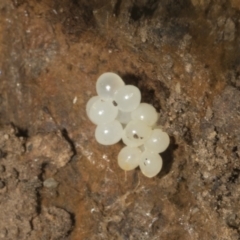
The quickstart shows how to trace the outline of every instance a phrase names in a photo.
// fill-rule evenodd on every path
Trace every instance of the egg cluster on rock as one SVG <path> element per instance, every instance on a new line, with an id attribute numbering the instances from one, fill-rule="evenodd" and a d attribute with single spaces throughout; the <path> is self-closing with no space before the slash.
<path id="1" fill-rule="evenodd" d="M 86 111 L 89 118 L 93 123 L 97 125 L 95 132 L 95 138 L 100 144 L 107 145 L 112 145 L 122 140 L 126 146 L 122 148 L 118 155 L 118 163 L 121 168 L 126 171 L 132 170 L 139 166 L 144 175 L 151 178 L 157 175 L 160 171 L 162 167 L 162 157 L 158 154 L 166 150 L 170 142 L 169 136 L 158 127 L 156 125 L 159 115 L 153 106 L 147 103 L 141 103 L 141 93 L 139 89 L 132 85 L 125 85 L 124 81 L 115 73 L 108 72 L 103 74 L 97 79 L 96 88 L 98 96 L 94 96 L 87 102 Z"/>

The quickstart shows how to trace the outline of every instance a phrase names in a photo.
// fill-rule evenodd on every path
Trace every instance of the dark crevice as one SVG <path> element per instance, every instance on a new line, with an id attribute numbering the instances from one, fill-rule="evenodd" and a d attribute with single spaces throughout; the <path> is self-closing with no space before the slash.
<path id="1" fill-rule="evenodd" d="M 222 199 L 223 201 L 222 195 L 218 195 L 217 197 L 217 201 L 216 210 L 217 212 L 220 208 L 221 210 Z"/>
<path id="2" fill-rule="evenodd" d="M 219 133 L 218 129 L 216 128 L 218 127 L 214 127 L 214 131 L 216 132 L 216 135 L 213 142 L 213 147 L 214 153 L 217 157 L 218 153 L 217 155 L 217 150 L 216 150 L 218 145 L 219 139 L 218 135 Z"/>
<path id="3" fill-rule="evenodd" d="M 158 175 L 156 176 L 159 178 L 161 178 L 169 173 L 172 167 L 173 162 L 174 158 L 174 154 L 173 156 L 174 151 L 178 148 L 178 145 L 177 145 L 174 137 L 170 137 L 170 144 L 168 148 L 164 152 L 160 154 L 163 160 L 163 164 L 162 169 Z"/>
<path id="4" fill-rule="evenodd" d="M 41 166 L 41 172 L 38 176 L 39 179 L 42 183 L 44 181 L 44 177 L 42 176 L 44 176 L 46 167 L 49 165 L 47 162 L 43 162 Z"/>
<path id="5" fill-rule="evenodd" d="M 164 96 L 166 99 L 170 95 L 169 90 L 164 85 L 164 84 L 159 81 L 155 84 L 157 85 L 153 87 L 155 88 L 152 88 L 146 85 L 146 77 L 143 78 L 141 75 L 141 77 L 133 74 L 125 74 L 127 75 L 123 75 L 123 79 L 126 84 L 129 85 L 133 85 L 139 88 L 139 89 L 141 93 L 141 102 L 144 102 L 153 105 L 153 106 L 159 113 L 161 108 L 160 101 L 156 95 L 156 92 L 159 91 L 163 97 Z"/>
<path id="6" fill-rule="evenodd" d="M 213 184 L 211 188 L 210 193 L 211 195 L 215 195 L 216 193 L 216 192 L 222 184 L 222 180 L 221 182 L 220 177 L 215 177 L 217 178 L 213 179 Z"/>
<path id="7" fill-rule="evenodd" d="M 28 138 L 29 137 L 28 130 L 28 129 L 23 128 L 19 127 L 12 123 L 11 122 L 12 126 L 16 129 L 16 135 L 17 137 L 21 137 Z"/>
<path id="8" fill-rule="evenodd" d="M 74 143 L 69 136 L 67 130 L 65 128 L 61 130 L 62 135 L 67 142 L 68 142 L 70 146 L 72 151 L 73 151 L 73 154 L 72 159 L 77 153 Z"/>
<path id="9" fill-rule="evenodd" d="M 183 133 L 183 138 L 188 145 L 192 145 L 193 144 L 193 140 L 192 135 L 190 128 L 186 127 L 185 130 L 184 135 Z"/>
<path id="10" fill-rule="evenodd" d="M 31 218 L 29 222 L 31 230 L 32 230 L 33 232 L 34 228 L 33 222 L 34 218 Z"/>
<path id="11" fill-rule="evenodd" d="M 131 19 L 135 21 L 137 21 L 142 17 L 143 13 L 143 9 L 141 8 L 136 5 L 134 5 L 131 10 L 130 15 Z"/>
<path id="12" fill-rule="evenodd" d="M 24 3 L 28 1 L 25 0 L 12 0 L 12 2 L 15 8 L 16 7 L 17 8 L 24 4 Z"/>
<path id="13" fill-rule="evenodd" d="M 83 34 L 86 30 L 93 29 L 95 26 L 95 20 L 93 14 L 93 10 L 90 6 L 90 5 L 86 3 L 86 4 L 81 1 L 77 0 L 73 0 L 68 3 L 69 4 L 66 3 L 61 6 L 67 8 L 67 14 L 64 19 L 65 20 L 61 19 L 62 26 L 62 30 L 64 34 L 68 35 L 70 41 L 78 42 L 80 38 L 81 34 Z M 67 4 L 66 6 L 64 5 Z"/>
<path id="14" fill-rule="evenodd" d="M 11 122 L 12 127 L 15 129 L 15 133 L 16 137 L 20 138 L 21 137 L 26 139 L 30 136 L 29 135 L 28 129 L 22 128 L 17 126 L 13 123 Z M 25 152 L 26 150 L 26 142 L 24 141 L 22 145 L 24 149 Z"/>
<path id="15" fill-rule="evenodd" d="M 143 79 L 139 76 L 132 74 L 126 74 L 122 76 L 123 79 L 126 84 L 126 85 L 130 85 L 139 86 L 139 84 L 142 80 Z"/>
<path id="16" fill-rule="evenodd" d="M 117 1 L 114 7 L 113 13 L 113 15 L 114 13 L 117 18 L 120 12 L 120 9 L 122 1 L 123 0 L 117 0 Z"/>
<path id="17" fill-rule="evenodd" d="M 0 159 L 3 158 L 5 158 L 7 155 L 7 153 L 2 151 L 0 148 Z"/>
<path id="18" fill-rule="evenodd" d="M 38 215 L 41 214 L 42 199 L 40 191 L 41 187 L 40 187 L 36 189 L 36 211 Z M 43 162 L 41 166 L 41 172 L 38 176 L 38 178 L 42 183 L 44 180 L 44 178 L 45 170 L 48 165 L 48 163 L 47 162 Z"/>
<path id="19" fill-rule="evenodd" d="M 76 222 L 75 215 L 72 213 L 64 209 L 66 211 L 67 211 L 70 216 L 70 217 L 72 224 L 72 228 L 67 232 L 66 236 L 69 236 L 71 233 L 73 229 L 76 224 Z"/>
<path id="20" fill-rule="evenodd" d="M 47 106 L 43 106 L 42 111 L 43 109 L 44 113 L 48 114 L 48 115 L 52 116 L 50 111 L 48 107 Z"/>
<path id="21" fill-rule="evenodd" d="M 236 182 L 239 177 L 240 173 L 240 169 L 233 169 L 233 170 L 230 177 L 229 177 L 228 181 L 231 183 L 236 183 Z"/>
<path id="22" fill-rule="evenodd" d="M 234 153 L 238 151 L 238 147 L 236 146 L 235 145 L 232 149 L 232 153 L 233 151 Z"/>
<path id="23" fill-rule="evenodd" d="M 143 85 L 138 88 L 140 89 L 142 96 L 142 101 L 140 102 L 145 102 L 152 105 L 156 110 L 158 112 L 160 112 L 161 109 L 160 100 L 156 97 L 155 90 L 146 86 L 147 85 Z"/>
<path id="24" fill-rule="evenodd" d="M 232 152 L 235 157 L 238 158 L 239 158 L 238 147 L 236 146 L 232 148 Z"/>
<path id="25" fill-rule="evenodd" d="M 16 179 L 20 178 L 19 177 L 19 171 L 15 169 L 17 168 L 13 168 L 11 174 L 12 177 Z"/>
<path id="26" fill-rule="evenodd" d="M 146 17 L 152 17 L 154 13 L 158 7 L 160 1 L 158 0 L 148 0 L 148 1 L 145 7 L 144 8 L 144 13 Z"/>
<path id="27" fill-rule="evenodd" d="M 36 204 L 37 202 L 36 207 L 36 211 L 39 216 L 41 213 L 41 206 L 42 202 L 41 199 L 41 195 L 39 191 L 39 189 L 37 189 L 36 194 Z"/>
<path id="28" fill-rule="evenodd" d="M 233 230 L 237 230 L 237 231 L 240 236 L 240 231 L 238 230 L 238 226 L 232 225 L 231 223 L 227 222 L 228 227 L 232 228 Z"/>
<path id="29" fill-rule="evenodd" d="M 141 19 L 140 18 L 144 17 L 148 18 L 152 17 L 154 13 L 158 7 L 160 1 L 158 0 L 148 0 L 146 4 L 144 5 L 139 4 L 137 1 L 134 4 L 130 11 L 130 16 L 133 21 L 137 21 Z"/>

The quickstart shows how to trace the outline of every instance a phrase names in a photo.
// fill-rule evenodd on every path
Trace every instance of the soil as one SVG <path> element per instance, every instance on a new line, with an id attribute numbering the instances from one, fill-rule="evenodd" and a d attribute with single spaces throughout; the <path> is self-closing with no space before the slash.
<path id="1" fill-rule="evenodd" d="M 63 240 L 159 240 L 195 239 L 240 240 L 240 234 L 240 160 L 240 3 L 236 0 L 142 0 L 138 1 L 118 0 L 109 1 L 81 0 L 56 1 L 46 0 L 0 0 L 0 239 Z M 98 76 L 107 71 L 117 72 L 127 84 L 132 84 L 140 88 L 143 102 L 151 103 L 160 113 L 159 124 L 171 137 L 170 147 L 162 154 L 163 168 L 157 177 L 148 179 L 137 169 L 125 173 L 118 167 L 116 159 L 123 143 L 110 146 L 102 146 L 95 141 L 94 134 L 95 127 L 87 118 L 85 108 L 88 99 L 96 94 L 95 83 Z"/>

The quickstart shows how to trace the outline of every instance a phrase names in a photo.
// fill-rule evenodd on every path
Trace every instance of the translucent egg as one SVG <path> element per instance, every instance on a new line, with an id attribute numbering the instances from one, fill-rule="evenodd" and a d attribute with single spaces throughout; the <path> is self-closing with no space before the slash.
<path id="1" fill-rule="evenodd" d="M 135 120 L 131 120 L 126 126 L 123 132 L 122 139 L 124 143 L 128 146 L 133 147 L 137 147 L 143 144 L 149 137 L 151 135 L 152 129 L 144 123 L 140 121 Z"/>
<path id="2" fill-rule="evenodd" d="M 125 84 L 121 78 L 121 77 L 114 73 L 110 72 L 107 72 L 99 76 L 96 83 L 96 90 L 99 96 L 104 99 L 112 99 L 115 92 L 120 88 L 125 85 Z"/>
<path id="3" fill-rule="evenodd" d="M 162 167 L 162 160 L 161 156 L 157 153 L 152 152 L 148 150 L 146 150 L 141 154 L 140 159 L 139 166 L 141 170 L 141 171 L 145 176 L 150 178 L 155 176 L 161 171 Z"/>
<path id="4" fill-rule="evenodd" d="M 120 123 L 125 124 L 129 123 L 132 119 L 131 118 L 131 113 L 129 112 L 123 112 L 119 110 L 118 113 L 118 115 L 116 119 L 120 122 Z"/>
<path id="5" fill-rule="evenodd" d="M 131 118 L 134 120 L 138 120 L 142 121 L 147 124 L 147 125 L 152 126 L 157 122 L 158 118 L 158 114 L 153 106 L 149 104 L 145 103 L 140 103 L 140 104 L 131 114 Z"/>
<path id="6" fill-rule="evenodd" d="M 95 137 L 98 143 L 99 143 L 103 145 L 112 145 L 120 141 L 122 136 L 123 129 L 121 124 L 119 123 L 120 122 L 115 120 L 109 123 L 103 124 L 97 126 L 95 132 Z"/>
<path id="7" fill-rule="evenodd" d="M 144 145 L 145 148 L 153 152 L 160 153 L 165 151 L 169 145 L 170 141 L 169 135 L 165 132 L 164 132 L 160 129 L 154 129 L 151 134 L 151 135 L 147 140 Z"/>
<path id="8" fill-rule="evenodd" d="M 118 105 L 119 110 L 123 111 L 124 112 L 130 112 L 134 110 L 139 106 L 141 99 L 141 95 L 140 90 L 136 87 L 132 85 L 126 85 L 117 90 L 116 93 L 114 95 L 114 99 L 115 101 Z"/>
<path id="9" fill-rule="evenodd" d="M 135 169 L 139 164 L 140 157 L 141 153 L 141 150 L 140 149 L 135 147 L 135 148 L 130 147 L 126 146 L 127 147 L 122 148 L 118 155 L 118 164 L 123 170 L 127 171 Z"/>
<path id="10" fill-rule="evenodd" d="M 108 123 L 112 121 L 117 118 L 118 112 L 118 108 L 115 106 L 114 105 L 112 100 L 104 100 L 99 98 L 94 102 L 92 104 L 89 110 L 89 111 L 88 115 L 91 121 L 96 124 L 99 125 L 99 124 Z"/>
<path id="11" fill-rule="evenodd" d="M 94 103 L 99 99 L 101 98 L 99 96 L 95 96 L 91 98 L 90 98 L 86 105 L 86 112 L 88 117 L 92 122 L 96 124 L 96 123 L 91 120 L 89 114 L 91 108 Z"/>

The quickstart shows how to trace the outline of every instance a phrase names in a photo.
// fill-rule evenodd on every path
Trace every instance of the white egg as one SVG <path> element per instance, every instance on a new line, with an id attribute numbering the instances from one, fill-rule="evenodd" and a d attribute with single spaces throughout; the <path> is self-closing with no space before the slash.
<path id="1" fill-rule="evenodd" d="M 156 153 L 152 152 L 148 150 L 146 150 L 141 154 L 140 159 L 139 166 L 141 170 L 141 171 L 145 176 L 150 178 L 155 176 L 161 171 L 162 167 L 162 159 L 160 155 Z"/>
<path id="2" fill-rule="evenodd" d="M 88 117 L 92 122 L 96 124 L 96 123 L 91 120 L 89 114 L 91 108 L 94 103 L 99 99 L 101 98 L 98 96 L 93 96 L 93 97 L 89 99 L 86 105 L 86 112 Z"/>
<path id="3" fill-rule="evenodd" d="M 96 83 L 96 90 L 99 96 L 104 99 L 112 99 L 115 92 L 120 88 L 125 85 L 125 84 L 121 78 L 121 77 L 114 73 L 110 72 L 107 72 L 99 76 Z"/>
<path id="4" fill-rule="evenodd" d="M 137 147 L 143 144 L 149 137 L 151 135 L 152 129 L 144 123 L 140 121 L 132 120 L 126 126 L 123 132 L 122 139 L 124 143 L 128 146 L 133 147 Z"/>
<path id="5" fill-rule="evenodd" d="M 142 144 L 137 143 L 139 142 L 129 140 L 126 135 L 126 133 L 124 129 L 122 135 L 122 140 L 124 144 L 130 147 L 137 147 L 141 145 Z"/>
<path id="6" fill-rule="evenodd" d="M 102 144 L 103 145 L 112 145 L 120 141 L 122 136 L 123 129 L 121 124 L 116 120 L 113 121 L 109 123 L 103 124 L 97 126 L 95 132 L 95 137 L 98 143 Z"/>
<path id="7" fill-rule="evenodd" d="M 99 96 L 94 96 L 87 102 L 86 109 L 87 115 L 91 121 L 97 125 L 95 132 L 95 137 L 97 142 L 103 145 L 112 145 L 122 140 L 127 145 L 118 153 L 118 164 L 124 171 L 134 170 L 138 165 L 145 176 L 150 178 L 156 176 L 160 171 L 162 167 L 162 158 L 158 153 L 165 151 L 169 145 L 170 141 L 168 134 L 164 132 L 156 125 L 159 115 L 152 105 L 145 103 L 141 103 L 141 94 L 139 89 L 132 85 L 126 85 L 120 77 L 114 73 L 108 72 L 103 74 L 97 79 L 96 86 L 97 92 Z M 126 124 L 125 128 L 122 126 Z"/>
<path id="8" fill-rule="evenodd" d="M 104 100 L 100 98 L 98 99 L 96 99 L 96 101 L 92 103 L 91 107 L 89 108 L 88 115 L 91 121 L 97 125 L 112 122 L 117 117 L 118 113 L 118 108 L 113 104 L 113 100 Z"/>
<path id="9" fill-rule="evenodd" d="M 125 124 L 129 123 L 132 119 L 131 118 L 131 113 L 129 112 L 123 112 L 119 110 L 118 113 L 118 115 L 116 119 L 120 122 L 120 123 Z"/>
<path id="10" fill-rule="evenodd" d="M 147 149 L 153 152 L 160 153 L 165 151 L 169 145 L 170 144 L 170 140 L 169 135 L 165 132 L 164 132 L 160 129 L 154 129 L 151 134 L 150 136 L 144 144 L 145 149 Z"/>
<path id="11" fill-rule="evenodd" d="M 141 99 L 141 95 L 140 90 L 136 87 L 132 85 L 126 85 L 117 90 L 116 93 L 114 95 L 114 99 L 118 106 L 119 110 L 123 111 L 124 112 L 130 112 L 134 110 L 139 106 Z"/>
<path id="12" fill-rule="evenodd" d="M 154 107 L 152 105 L 145 103 L 140 103 L 140 104 L 131 114 L 131 118 L 134 120 L 138 120 L 142 121 L 147 124 L 147 125 L 152 126 L 157 122 L 158 118 L 158 114 Z"/>
<path id="13" fill-rule="evenodd" d="M 141 153 L 141 150 L 138 148 L 134 147 L 134 148 L 126 146 L 123 148 L 122 148 L 118 155 L 118 164 L 123 170 L 127 171 L 135 169 L 139 164 L 140 157 Z"/>

